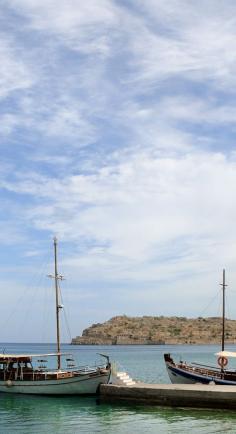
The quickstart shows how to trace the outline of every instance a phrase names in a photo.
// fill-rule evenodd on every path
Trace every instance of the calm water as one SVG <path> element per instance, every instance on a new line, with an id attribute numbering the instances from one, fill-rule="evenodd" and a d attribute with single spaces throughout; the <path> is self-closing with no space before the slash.
<path id="1" fill-rule="evenodd" d="M 52 433 L 66 433 L 70 434 L 83 433 L 107 433 L 111 434 L 142 433 L 194 433 L 202 434 L 207 433 L 236 433 L 236 415 L 233 411 L 177 409 L 154 407 L 99 404 L 95 398 L 67 397 L 45 397 L 21 395 L 11 395 L 0 393 L 0 434 L 19 433 L 35 434 Z M 95 346 L 76 346 L 64 345 L 63 350 L 72 352 L 79 361 L 80 365 L 92 364 L 99 360 L 98 352 L 109 354 L 112 360 L 117 362 L 120 369 L 127 370 L 132 377 L 143 381 L 160 383 L 169 382 L 166 373 L 163 361 L 163 353 L 169 351 L 177 357 L 191 361 L 197 361 L 215 364 L 215 358 L 214 353 L 218 351 L 218 347 L 214 346 L 106 346 L 99 347 Z M 0 353 L 4 347 L 5 352 L 42 352 L 40 353 L 52 351 L 52 347 L 47 345 L 25 344 L 0 344 Z"/>

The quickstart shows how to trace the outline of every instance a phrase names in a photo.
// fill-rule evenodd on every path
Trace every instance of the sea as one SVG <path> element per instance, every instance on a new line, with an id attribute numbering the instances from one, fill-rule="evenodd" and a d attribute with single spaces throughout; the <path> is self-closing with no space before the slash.
<path id="1" fill-rule="evenodd" d="M 236 433 L 236 412 L 225 410 L 216 410 L 181 408 L 173 408 L 154 406 L 145 406 L 121 404 L 109 404 L 100 403 L 98 397 L 50 397 L 10 394 L 0 393 L 0 434 L 13 434 L 17 433 L 32 434 L 60 434 L 95 433 L 114 434 L 179 433 L 203 434 L 218 433 Z M 106 346 L 77 346 L 63 344 L 62 351 L 71 353 L 81 366 L 94 365 L 100 361 L 99 353 L 108 354 L 119 370 L 126 371 L 132 378 L 149 383 L 169 383 L 163 359 L 163 354 L 168 351 L 178 360 L 193 362 L 201 362 L 208 365 L 215 365 L 217 358 L 215 354 L 220 349 L 216 345 L 186 345 Z M 1 343 L 0 352 L 11 353 L 46 353 L 55 351 L 55 346 L 48 344 L 13 344 Z M 233 346 L 226 348 L 233 351 Z"/>

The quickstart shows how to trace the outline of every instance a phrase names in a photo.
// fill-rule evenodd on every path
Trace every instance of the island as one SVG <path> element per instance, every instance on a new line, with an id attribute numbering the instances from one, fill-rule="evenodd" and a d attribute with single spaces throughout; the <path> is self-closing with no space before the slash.
<path id="1" fill-rule="evenodd" d="M 153 316 L 131 317 L 124 315 L 120 316 L 116 316 L 105 322 L 93 324 L 82 332 L 82 336 L 77 336 L 71 340 L 71 344 L 76 345 L 153 345 L 176 344 L 217 344 L 221 342 L 222 330 L 222 319 L 218 317 L 200 317 L 196 318 Z M 225 319 L 225 343 L 233 345 L 236 341 L 236 320 Z"/>

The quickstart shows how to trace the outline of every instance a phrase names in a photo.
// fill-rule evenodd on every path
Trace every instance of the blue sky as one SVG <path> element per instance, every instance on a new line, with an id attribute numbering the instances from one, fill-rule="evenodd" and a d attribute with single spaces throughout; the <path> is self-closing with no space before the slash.
<path id="1" fill-rule="evenodd" d="M 235 95 L 236 73 L 236 5 L 234 1 L 149 0 L 145 1 L 79 0 L 0 0 L 0 146 L 1 154 L 0 177 L 1 186 L 0 231 L 0 315 L 1 341 L 51 341 L 55 337 L 53 288 L 45 276 L 52 271 L 52 239 L 55 234 L 59 240 L 60 271 L 68 278 L 63 285 L 63 294 L 72 336 L 80 334 L 83 328 L 95 322 L 102 322 L 115 315 L 167 315 L 194 316 L 219 314 L 221 273 L 225 266 L 228 283 L 228 316 L 236 319 L 236 299 L 234 290 L 236 279 L 236 152 L 235 148 L 236 114 Z M 206 311 L 204 309 L 215 296 L 216 304 Z"/>

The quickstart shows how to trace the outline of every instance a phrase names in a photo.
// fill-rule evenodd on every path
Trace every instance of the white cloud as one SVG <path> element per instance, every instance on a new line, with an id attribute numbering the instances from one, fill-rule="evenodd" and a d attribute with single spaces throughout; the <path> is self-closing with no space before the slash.
<path id="1" fill-rule="evenodd" d="M 235 107 L 229 103 L 214 101 L 214 99 L 207 100 L 189 95 L 181 95 L 176 96 L 167 96 L 163 98 L 157 103 L 153 104 L 152 113 L 146 114 L 149 121 L 155 117 L 156 117 L 157 121 L 165 122 L 166 125 L 175 123 L 175 125 L 179 125 L 179 122 L 191 122 L 195 124 L 203 123 L 208 124 L 214 123 L 218 125 L 220 124 L 231 123 L 235 122 L 235 115 L 236 117 Z"/>
<path id="2" fill-rule="evenodd" d="M 19 125 L 19 118 L 15 115 L 8 113 L 6 113 L 1 116 L 0 117 L 0 125 L 1 123 L 0 133 L 1 135 L 6 136 L 12 132 L 15 127 Z"/>
<path id="3" fill-rule="evenodd" d="M 235 80 L 236 58 L 234 53 L 235 27 L 235 6 L 231 1 L 224 5 L 220 2 L 197 2 L 199 3 L 177 1 L 165 2 L 161 0 L 157 2 L 150 1 L 145 3 L 138 2 L 141 9 L 146 15 L 140 20 L 139 27 L 143 30 L 138 32 L 134 38 L 134 27 L 132 33 L 131 45 L 134 53 L 136 72 L 136 79 L 144 81 L 161 80 L 174 75 L 194 81 L 213 80 L 212 84 L 229 87 Z"/>
<path id="4" fill-rule="evenodd" d="M 11 0 L 10 5 L 28 19 L 28 24 L 32 30 L 47 34 L 54 35 L 60 41 L 71 48 L 87 55 L 92 53 L 118 60 L 122 52 L 125 59 L 128 74 L 121 77 L 122 81 L 130 84 L 142 81 L 142 86 L 174 76 L 180 76 L 196 81 L 207 79 L 213 80 L 219 85 L 224 85 L 228 86 L 235 81 L 236 58 L 234 54 L 235 28 L 235 22 L 233 15 L 235 8 L 231 2 L 223 6 L 219 2 L 195 3 L 172 1 L 167 3 L 162 1 L 135 2 L 135 12 L 126 5 L 118 4 L 108 0 L 103 0 L 98 3 L 94 0 L 90 0 L 85 3 L 77 0 L 61 0 L 59 5 L 55 0 L 48 2 Z"/>
<path id="5" fill-rule="evenodd" d="M 100 0 L 99 3 L 95 0 L 89 0 L 85 2 L 81 2 L 77 0 L 60 0 L 59 5 L 57 0 L 51 0 L 46 2 L 25 0 L 21 1 L 15 0 L 11 0 L 10 4 L 17 10 L 29 19 L 29 26 L 33 29 L 41 32 L 45 31 L 57 37 L 63 42 L 75 50 L 79 50 L 82 52 L 90 53 L 97 52 L 105 56 L 110 49 L 109 44 L 109 31 L 117 22 L 114 5 L 108 0 Z"/>
<path id="6" fill-rule="evenodd" d="M 33 77 L 31 71 L 19 57 L 20 51 L 15 50 L 14 42 L 10 38 L 6 39 L 4 35 L 0 35 L 0 61 L 1 65 L 0 74 L 0 98 L 4 98 L 14 92 L 18 90 L 24 90 L 31 87 L 33 83 Z"/>
<path id="7" fill-rule="evenodd" d="M 96 262 L 107 269 L 108 265 L 113 267 L 109 275 L 118 269 L 120 278 L 142 275 L 147 280 L 155 278 L 156 261 L 162 261 L 162 257 L 166 257 L 166 265 L 160 265 L 170 273 L 176 274 L 178 267 L 196 271 L 201 264 L 224 260 L 232 261 L 236 240 L 232 234 L 236 215 L 234 204 L 236 177 L 235 163 L 226 160 L 222 154 L 196 153 L 179 158 L 153 158 L 147 153 L 135 155 L 129 161 L 118 166 L 102 169 L 97 174 L 72 176 L 60 180 L 37 177 L 28 180 L 19 178 L 17 184 L 6 182 L 5 187 L 16 192 L 37 196 L 41 204 L 28 210 L 26 214 L 36 228 L 58 233 L 65 240 L 71 239 L 83 244 L 86 255 L 83 260 L 97 269 Z M 103 251 L 94 249 L 93 245 L 101 246 Z M 173 259 L 173 244 L 176 248 Z M 138 263 L 143 269 L 138 270 Z"/>

